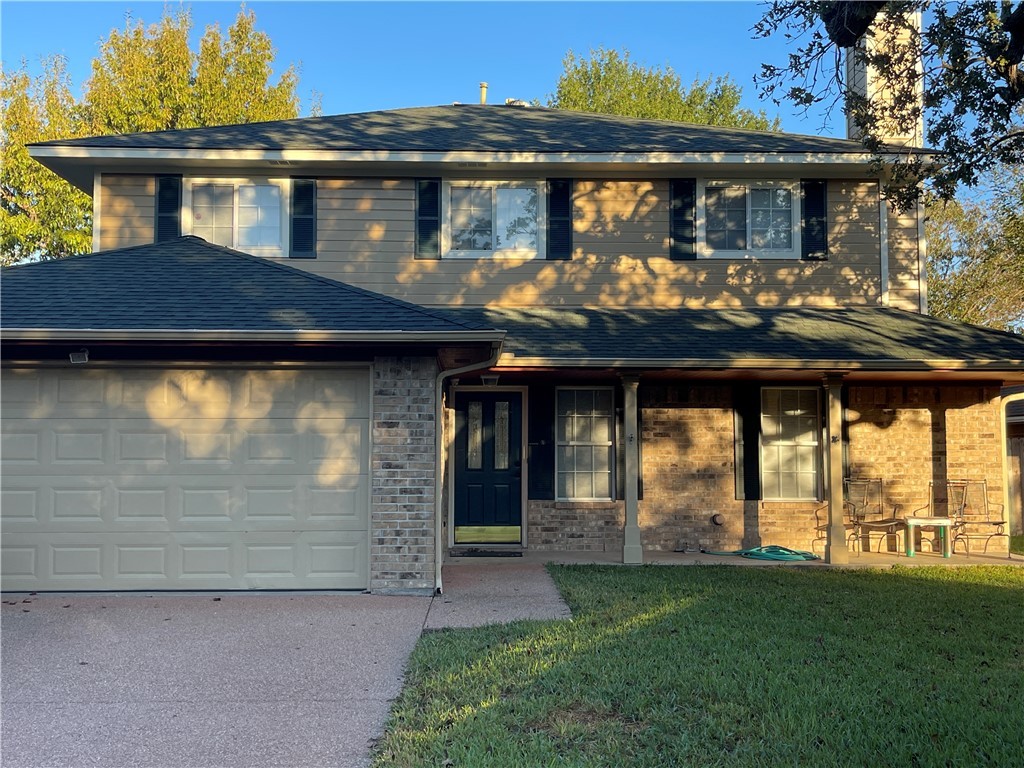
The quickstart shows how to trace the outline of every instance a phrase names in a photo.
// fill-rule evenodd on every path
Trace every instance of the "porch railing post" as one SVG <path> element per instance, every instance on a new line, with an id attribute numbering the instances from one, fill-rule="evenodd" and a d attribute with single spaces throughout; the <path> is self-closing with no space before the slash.
<path id="1" fill-rule="evenodd" d="M 625 517 L 623 563 L 630 564 L 643 564 L 643 552 L 638 521 L 639 494 L 638 490 L 639 466 L 639 447 L 638 390 L 639 376 L 623 376 L 622 381 L 624 392 L 625 470 L 624 494 L 625 498 Z"/>

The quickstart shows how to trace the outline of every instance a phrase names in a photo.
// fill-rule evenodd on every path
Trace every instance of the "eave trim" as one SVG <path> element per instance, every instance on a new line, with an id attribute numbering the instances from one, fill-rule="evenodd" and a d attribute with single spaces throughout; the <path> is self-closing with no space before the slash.
<path id="1" fill-rule="evenodd" d="M 502 342 L 505 336 L 505 331 L 478 330 L 452 331 L 328 331 L 313 330 L 255 331 L 231 329 L 214 330 L 180 329 L 29 329 L 5 328 L 0 333 L 0 339 L 7 341 L 219 341 L 318 342 L 337 342 L 377 344 L 387 342 L 449 343 L 454 342 Z"/>
<path id="2" fill-rule="evenodd" d="M 551 164 L 704 164 L 715 163 L 796 165 L 815 164 L 866 164 L 875 156 L 865 152 L 818 152 L 803 150 L 786 150 L 751 152 L 520 152 L 344 150 L 286 149 L 212 149 L 60 146 L 29 146 L 30 155 L 37 159 L 118 160 L 148 160 L 165 162 L 182 160 L 299 163 L 456 163 L 465 162 Z"/>

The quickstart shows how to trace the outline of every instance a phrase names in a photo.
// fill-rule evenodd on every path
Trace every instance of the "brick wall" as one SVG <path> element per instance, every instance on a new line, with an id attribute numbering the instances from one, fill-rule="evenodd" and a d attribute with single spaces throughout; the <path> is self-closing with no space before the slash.
<path id="1" fill-rule="evenodd" d="M 622 552 L 624 540 L 625 507 L 623 501 L 597 502 L 563 502 L 530 500 L 527 509 L 528 549 L 542 551 L 565 551 Z"/>
<path id="2" fill-rule="evenodd" d="M 437 368 L 433 358 L 410 357 L 394 358 L 375 358 L 373 374 L 373 406 L 371 472 L 371 518 L 370 587 L 372 591 L 432 590 L 435 582 L 434 556 L 435 424 L 434 384 Z"/>
<path id="3" fill-rule="evenodd" d="M 677 548 L 730 549 L 772 544 L 822 553 L 823 542 L 815 543 L 816 511 L 823 502 L 746 502 L 735 500 L 732 395 L 731 387 L 641 386 L 644 497 L 640 503 L 640 527 L 645 550 L 670 551 Z M 849 468 L 851 476 L 884 477 L 887 503 L 898 504 L 901 515 L 927 505 L 929 479 L 944 489 L 946 478 L 987 479 L 991 500 L 1001 504 L 1002 494 L 998 388 L 981 386 L 856 386 L 849 387 Z M 1005 554 L 1005 539 L 992 541 L 988 551 Z M 725 524 L 716 527 L 710 519 L 717 512 Z"/>
<path id="4" fill-rule="evenodd" d="M 1002 504 L 1003 489 L 1000 437 L 999 388 L 991 386 L 852 386 L 849 395 L 849 466 L 851 475 L 883 478 L 886 501 L 892 505 L 899 504 L 899 514 L 905 515 L 928 505 L 929 481 L 942 490 L 935 496 L 944 499 L 946 480 L 963 478 L 987 480 L 990 500 Z M 989 553 L 1006 554 L 1006 539 L 990 542 Z M 945 512 L 940 502 L 938 512 Z"/>
<path id="5" fill-rule="evenodd" d="M 734 462 L 734 423 L 731 388 L 704 386 L 642 386 L 640 392 L 643 477 L 643 498 L 638 505 L 642 544 L 646 550 L 671 552 L 678 548 L 719 550 L 740 548 L 745 542 L 744 503 L 735 498 Z M 717 525 L 711 521 L 715 514 L 721 515 L 723 524 Z"/>

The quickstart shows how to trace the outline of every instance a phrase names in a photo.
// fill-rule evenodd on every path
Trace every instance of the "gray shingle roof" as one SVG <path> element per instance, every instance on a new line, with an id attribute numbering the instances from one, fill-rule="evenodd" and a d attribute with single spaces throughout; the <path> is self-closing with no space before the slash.
<path id="1" fill-rule="evenodd" d="M 53 141 L 35 145 L 133 149 L 223 149 L 292 150 L 307 149 L 441 152 L 642 153 L 740 152 L 745 153 L 864 153 L 861 143 L 849 140 L 641 119 L 542 108 L 493 105 L 451 105 L 359 113 L 261 123 Z"/>
<path id="2" fill-rule="evenodd" d="M 547 308 L 543 309 L 451 309 L 458 316 L 508 331 L 502 352 L 521 358 L 537 357 L 566 360 L 605 360 L 626 368 L 631 360 L 701 361 L 700 368 L 719 363 L 726 367 L 742 360 L 790 362 L 813 361 L 849 361 L 860 367 L 918 366 L 930 360 L 959 361 L 998 370 L 1024 371 L 1024 336 L 939 319 L 890 308 L 679 309 L 638 309 L 632 310 Z"/>
<path id="3" fill-rule="evenodd" d="M 486 328 L 470 317 L 458 318 L 322 277 L 285 265 L 210 244 L 198 237 L 187 236 L 172 241 L 4 268 L 0 282 L 0 325 L 5 329 L 96 330 L 123 330 L 358 331 L 461 332 Z"/>

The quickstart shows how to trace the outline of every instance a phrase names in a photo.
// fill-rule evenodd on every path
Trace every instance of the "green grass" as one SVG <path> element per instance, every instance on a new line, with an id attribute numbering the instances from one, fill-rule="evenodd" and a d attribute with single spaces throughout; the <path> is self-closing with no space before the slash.
<path id="1" fill-rule="evenodd" d="M 1011 536 L 1010 552 L 1024 555 L 1024 535 Z"/>
<path id="2" fill-rule="evenodd" d="M 456 766 L 470 768 L 526 766 L 1004 766 L 1024 765 L 1024 569 L 1008 567 L 910 568 L 854 571 L 780 568 L 551 566 L 551 572 L 576 616 L 572 622 L 528 622 L 425 634 L 413 654 L 404 691 L 394 705 L 387 732 L 378 745 L 374 766 Z"/>

